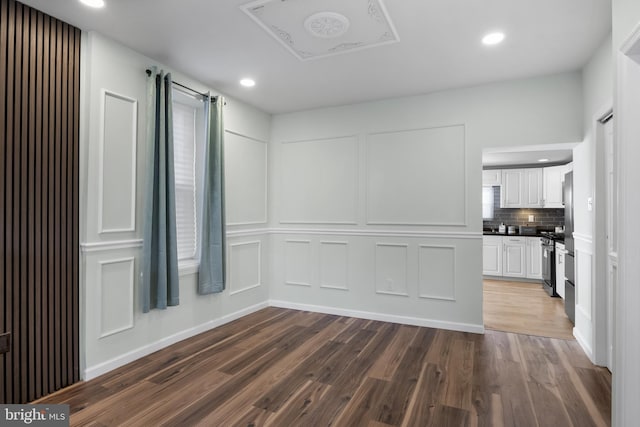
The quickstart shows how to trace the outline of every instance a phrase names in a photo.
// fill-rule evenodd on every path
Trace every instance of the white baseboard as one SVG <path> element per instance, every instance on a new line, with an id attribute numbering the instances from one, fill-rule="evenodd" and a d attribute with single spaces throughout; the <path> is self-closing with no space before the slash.
<path id="1" fill-rule="evenodd" d="M 219 318 L 180 332 L 139 348 L 97 365 L 86 368 L 83 373 L 83 380 L 87 381 L 97 377 L 178 342 L 220 326 L 262 309 L 270 306 L 275 307 L 352 317 L 380 321 L 426 327 L 482 334 L 485 326 L 480 325 L 442 321 L 405 316 L 378 313 L 337 308 L 333 307 L 302 304 L 277 300 L 270 300 L 246 308 Z"/>
<path id="2" fill-rule="evenodd" d="M 591 347 L 588 343 L 587 341 L 577 328 L 573 327 L 573 334 L 579 344 L 591 362 L 595 365 L 597 365 L 595 361 L 593 351 Z"/>
<path id="3" fill-rule="evenodd" d="M 435 320 L 404 316 L 354 310 L 325 306 L 310 305 L 278 300 L 270 300 L 269 305 L 273 307 L 283 308 L 306 311 L 365 319 L 418 326 L 482 334 L 484 333 L 484 325 L 470 324 Z"/>
<path id="4" fill-rule="evenodd" d="M 153 343 L 144 346 L 102 363 L 85 369 L 84 371 L 83 380 L 87 381 L 97 377 L 154 352 L 183 340 L 207 331 L 235 320 L 269 306 L 266 301 L 210 321 L 167 337 L 161 339 Z"/>

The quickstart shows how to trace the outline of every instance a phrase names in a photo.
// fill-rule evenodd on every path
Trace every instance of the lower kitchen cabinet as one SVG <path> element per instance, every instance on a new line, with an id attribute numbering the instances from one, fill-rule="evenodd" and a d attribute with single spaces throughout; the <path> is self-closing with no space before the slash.
<path id="1" fill-rule="evenodd" d="M 503 237 L 503 249 L 504 253 L 503 258 L 503 276 L 508 277 L 513 277 L 526 278 L 526 238 L 522 237 Z"/>
<path id="2" fill-rule="evenodd" d="M 502 236 L 483 236 L 483 275 L 501 276 L 503 273 L 502 269 L 503 249 Z"/>
<path id="3" fill-rule="evenodd" d="M 540 237 L 526 237 L 527 267 L 527 272 L 526 277 L 532 279 L 542 279 L 542 243 Z"/>
<path id="4" fill-rule="evenodd" d="M 519 278 L 542 279 L 542 251 L 540 237 L 506 236 L 483 236 L 483 275 L 492 276 L 498 276 Z"/>

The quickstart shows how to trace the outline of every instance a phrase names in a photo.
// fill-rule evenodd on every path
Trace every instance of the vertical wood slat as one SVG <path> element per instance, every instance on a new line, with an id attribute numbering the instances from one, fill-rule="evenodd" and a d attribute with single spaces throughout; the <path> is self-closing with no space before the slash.
<path id="1" fill-rule="evenodd" d="M 0 356 L 0 403 L 22 403 L 38 398 L 79 380 L 78 217 L 78 182 L 80 30 L 12 0 L 0 0 L 0 144 L 0 283 L 0 333 L 11 332 L 11 351 Z"/>
<path id="2" fill-rule="evenodd" d="M 15 3 L 9 2 L 7 9 L 7 49 L 6 96 L 5 100 L 6 106 L 6 137 L 5 142 L 6 146 L 5 175 L 5 197 L 3 209 L 5 213 L 5 258 L 3 262 L 5 266 L 5 323 L 5 331 L 13 333 L 13 311 L 7 308 L 13 304 L 13 265 L 12 261 L 13 233 L 13 212 L 11 208 L 13 204 L 13 151 L 14 145 L 13 122 L 14 73 L 15 53 Z M 6 398 L 7 402 L 14 400 L 14 388 L 15 380 L 12 369 L 14 362 L 14 352 L 5 353 L 5 372 Z M 12 339 L 10 348 L 14 349 L 16 340 Z"/>
<path id="3" fill-rule="evenodd" d="M 20 261 L 22 257 L 20 241 L 20 183 L 21 165 L 20 158 L 22 137 L 20 133 L 22 81 L 22 12 L 23 8 L 20 3 L 16 3 L 15 39 L 14 82 L 14 119 L 13 164 L 15 169 L 11 207 L 13 211 L 13 242 L 11 250 L 13 257 L 13 294 L 14 298 L 13 309 L 14 318 L 13 351 L 14 395 L 23 402 L 27 398 L 22 394 L 23 387 L 22 376 L 24 364 L 22 357 L 26 351 L 22 346 L 25 333 L 22 329 L 21 315 L 24 311 L 21 302 L 23 288 L 20 276 Z"/>
<path id="4" fill-rule="evenodd" d="M 6 303 L 5 296 L 7 279 L 5 277 L 5 270 L 4 266 L 6 258 L 5 231 L 5 208 L 6 204 L 5 181 L 4 173 L 0 173 L 0 283 L 6 284 L 0 290 L 0 308 L 4 308 Z M 0 138 L 4 143 L 0 144 L 0 169 L 6 170 L 6 129 L 5 114 L 6 108 L 5 104 L 6 96 L 6 79 L 7 64 L 5 59 L 0 65 Z M 0 58 L 6 59 L 7 55 L 7 28 L 8 4 L 5 2 L 0 2 Z M 7 381 L 5 378 L 5 355 L 0 355 L 0 402 L 6 401 L 6 385 Z M 4 310 L 0 314 L 0 332 L 5 332 L 5 316 L 8 311 Z"/>

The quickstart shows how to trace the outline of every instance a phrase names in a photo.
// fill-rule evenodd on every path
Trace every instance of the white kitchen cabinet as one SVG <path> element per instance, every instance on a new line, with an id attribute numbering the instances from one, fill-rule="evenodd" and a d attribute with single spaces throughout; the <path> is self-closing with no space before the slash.
<path id="1" fill-rule="evenodd" d="M 501 204 L 501 208 L 517 208 L 522 207 L 524 201 L 522 198 L 522 191 L 524 175 L 521 169 L 511 169 L 507 170 L 502 170 L 502 175 Z"/>
<path id="2" fill-rule="evenodd" d="M 535 208 L 543 207 L 543 172 L 542 168 L 531 168 L 529 169 L 524 169 L 524 180 L 523 199 L 526 204 L 522 207 Z"/>
<path id="3" fill-rule="evenodd" d="M 556 284 L 556 293 L 564 299 L 565 295 L 565 257 L 566 253 L 565 249 L 565 245 L 559 242 L 555 242 L 555 250 Z"/>
<path id="4" fill-rule="evenodd" d="M 502 276 L 503 274 L 502 268 L 503 254 L 503 249 L 502 236 L 483 236 L 483 275 Z"/>
<path id="5" fill-rule="evenodd" d="M 526 278 L 526 237 L 517 237 L 505 236 L 503 239 L 503 276 L 508 277 L 515 277 Z"/>
<path id="6" fill-rule="evenodd" d="M 563 189 L 564 175 L 568 169 L 566 165 L 561 165 L 559 166 L 547 167 L 543 168 L 543 201 L 544 199 L 543 208 L 564 208 L 563 199 Z"/>
<path id="7" fill-rule="evenodd" d="M 495 169 L 491 170 L 482 170 L 482 186 L 500 186 L 502 181 L 502 171 L 499 169 Z"/>
<path id="8" fill-rule="evenodd" d="M 530 168 L 528 169 L 506 169 L 502 170 L 502 180 L 501 203 L 501 208 L 533 208 L 542 207 L 543 193 L 543 177 L 542 168 Z"/>
<path id="9" fill-rule="evenodd" d="M 526 237 L 526 258 L 527 262 L 526 271 L 526 277 L 532 279 L 542 279 L 542 245 L 540 237 Z"/>

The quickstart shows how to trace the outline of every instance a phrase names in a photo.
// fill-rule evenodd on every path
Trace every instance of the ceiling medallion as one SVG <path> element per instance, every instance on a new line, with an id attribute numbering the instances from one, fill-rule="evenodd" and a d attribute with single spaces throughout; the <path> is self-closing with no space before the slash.
<path id="1" fill-rule="evenodd" d="M 307 17 L 304 23 L 305 29 L 313 36 L 323 38 L 333 38 L 341 36 L 346 33 L 350 25 L 349 19 L 345 16 L 341 14 L 333 12 L 319 12 Z"/>

